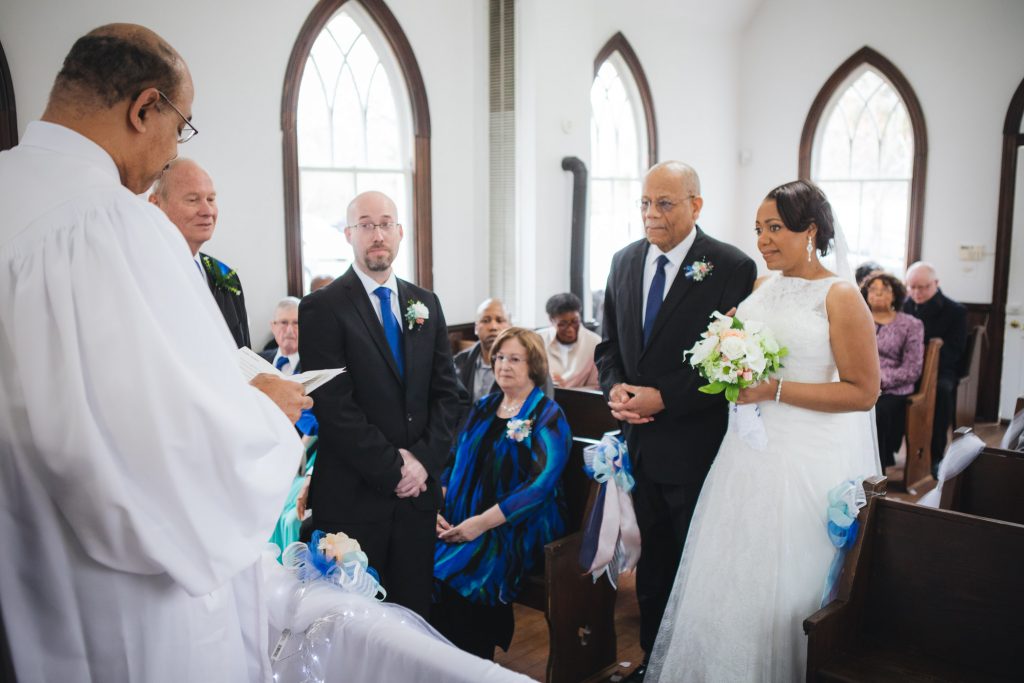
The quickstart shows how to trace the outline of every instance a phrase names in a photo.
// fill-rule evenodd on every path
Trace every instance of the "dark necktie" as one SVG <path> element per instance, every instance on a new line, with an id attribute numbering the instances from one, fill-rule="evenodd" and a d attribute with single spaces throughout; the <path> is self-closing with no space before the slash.
<path id="1" fill-rule="evenodd" d="M 663 302 L 666 281 L 665 268 L 669 261 L 663 253 L 657 260 L 657 269 L 652 280 L 647 299 L 643 331 L 643 344 L 645 348 L 651 335 L 659 311 Z"/>
<path id="2" fill-rule="evenodd" d="M 399 323 L 395 317 L 390 304 L 392 290 L 385 286 L 381 286 L 374 290 L 374 294 L 380 299 L 382 325 L 387 341 L 398 368 L 399 374 L 404 380 L 404 358 L 401 345 L 402 335 Z"/>
<path id="3" fill-rule="evenodd" d="M 289 361 L 287 356 L 281 355 L 277 360 L 275 365 L 276 369 L 280 371 Z"/>

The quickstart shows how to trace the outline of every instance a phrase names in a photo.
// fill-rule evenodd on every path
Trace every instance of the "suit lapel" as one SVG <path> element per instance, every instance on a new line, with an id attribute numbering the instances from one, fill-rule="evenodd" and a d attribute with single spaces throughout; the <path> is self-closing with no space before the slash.
<path id="1" fill-rule="evenodd" d="M 685 269 L 695 261 L 704 259 L 710 242 L 704 235 L 700 228 L 695 226 L 697 233 L 693 243 L 685 255 L 668 293 L 656 317 L 647 348 L 651 347 L 660 330 L 664 327 L 693 285 L 693 280 L 685 276 Z"/>
<path id="2" fill-rule="evenodd" d="M 401 377 L 384 333 L 383 327 L 375 312 L 372 304 L 361 281 L 354 271 L 355 266 L 352 266 L 346 275 L 344 284 L 348 291 L 354 307 L 380 352 L 397 380 L 401 383 Z"/>
<path id="3" fill-rule="evenodd" d="M 409 284 L 403 280 L 396 278 L 398 291 L 398 300 L 400 313 L 399 322 L 402 332 L 402 346 L 404 355 L 405 383 L 406 388 L 413 386 L 413 375 L 417 373 L 414 350 L 417 348 L 421 330 L 410 330 L 404 316 L 404 312 L 409 304 L 409 300 L 415 300 L 411 293 Z"/>
<path id="4" fill-rule="evenodd" d="M 643 281 L 646 255 L 650 244 L 644 239 L 628 257 L 625 286 L 626 292 L 625 302 L 621 310 L 629 313 L 630 318 L 627 322 L 630 346 L 635 349 L 638 357 L 642 354 L 643 346 Z"/>

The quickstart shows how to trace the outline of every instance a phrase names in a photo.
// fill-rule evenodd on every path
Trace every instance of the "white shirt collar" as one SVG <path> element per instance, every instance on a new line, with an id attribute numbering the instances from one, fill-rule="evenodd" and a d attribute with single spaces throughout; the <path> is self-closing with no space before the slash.
<path id="1" fill-rule="evenodd" d="M 695 225 L 687 237 L 668 252 L 662 252 L 660 248 L 652 244 L 648 250 L 646 259 L 648 264 L 655 265 L 657 258 L 663 254 L 667 257 L 671 265 L 677 267 L 681 265 L 696 238 L 697 232 Z"/>
<path id="2" fill-rule="evenodd" d="M 297 366 L 299 358 L 299 352 L 294 352 L 296 353 L 285 356 L 288 360 L 294 375 L 294 368 Z M 282 356 L 279 348 L 275 355 L 273 363 L 276 368 L 278 360 Z"/>
<path id="3" fill-rule="evenodd" d="M 369 297 L 377 298 L 374 292 L 379 286 L 385 286 L 392 291 L 392 300 L 397 301 L 398 292 L 397 285 L 397 279 L 392 268 L 387 280 L 383 284 L 383 285 L 364 273 L 357 264 L 353 264 L 352 268 L 363 285 Z"/>
<path id="4" fill-rule="evenodd" d="M 43 148 L 79 157 L 91 163 L 120 183 L 120 174 L 114 161 L 108 152 L 92 140 L 71 129 L 61 125 L 44 121 L 33 121 L 28 124 L 20 145 Z"/>

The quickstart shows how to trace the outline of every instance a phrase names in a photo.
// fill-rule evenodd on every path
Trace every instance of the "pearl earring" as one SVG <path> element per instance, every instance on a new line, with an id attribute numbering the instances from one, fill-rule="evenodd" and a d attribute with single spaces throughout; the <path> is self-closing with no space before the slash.
<path id="1" fill-rule="evenodd" d="M 812 254 L 813 248 L 812 243 L 812 239 L 809 235 L 808 237 L 806 249 L 807 255 L 807 261 L 810 262 L 812 261 Z"/>

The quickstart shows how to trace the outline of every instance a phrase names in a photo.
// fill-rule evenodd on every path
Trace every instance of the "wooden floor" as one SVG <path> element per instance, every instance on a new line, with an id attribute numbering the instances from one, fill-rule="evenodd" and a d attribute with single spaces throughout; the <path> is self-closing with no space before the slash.
<path id="1" fill-rule="evenodd" d="M 495 661 L 509 669 L 523 674 L 538 681 L 544 681 L 548 651 L 548 632 L 543 613 L 517 604 L 514 608 L 515 616 L 515 634 L 508 653 L 497 649 Z M 615 623 L 618 648 L 617 665 L 584 683 L 617 683 L 642 660 L 643 654 L 638 642 L 639 628 L 639 614 L 635 593 L 635 574 L 627 574 L 620 577 L 619 590 L 617 596 Z M 1007 426 L 997 423 L 978 423 L 975 428 L 975 433 L 990 446 L 998 446 Z M 901 492 L 895 487 L 887 494 L 899 499 L 913 501 L 935 486 L 926 486 L 917 497 Z M 897 459 L 897 466 L 886 471 L 893 479 L 902 476 L 902 454 Z"/>

